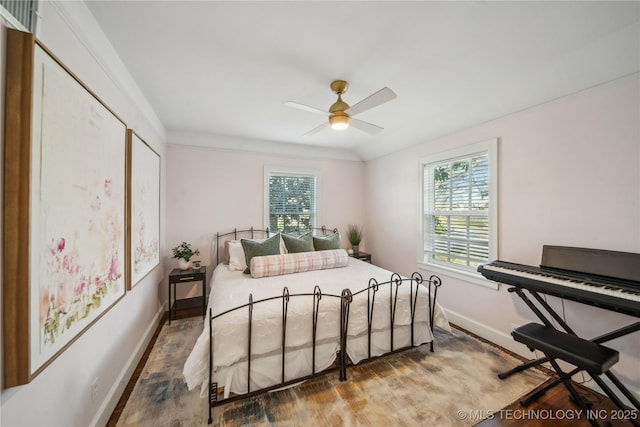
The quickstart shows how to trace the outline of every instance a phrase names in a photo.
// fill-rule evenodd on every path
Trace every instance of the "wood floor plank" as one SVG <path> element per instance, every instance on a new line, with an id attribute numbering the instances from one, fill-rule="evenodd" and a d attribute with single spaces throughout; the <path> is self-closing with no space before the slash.
<path id="1" fill-rule="evenodd" d="M 580 408 L 571 399 L 569 393 L 562 384 L 549 391 L 537 401 L 525 408 L 516 401 L 504 408 L 492 418 L 480 422 L 474 427 L 591 427 L 590 423 L 581 412 Z M 632 426 L 632 422 L 616 419 L 626 415 L 633 415 L 621 413 L 611 400 L 604 396 L 578 384 L 574 384 L 580 395 L 588 400 L 593 404 L 592 413 L 597 421 L 602 425 L 607 421 L 611 422 L 612 427 Z"/>

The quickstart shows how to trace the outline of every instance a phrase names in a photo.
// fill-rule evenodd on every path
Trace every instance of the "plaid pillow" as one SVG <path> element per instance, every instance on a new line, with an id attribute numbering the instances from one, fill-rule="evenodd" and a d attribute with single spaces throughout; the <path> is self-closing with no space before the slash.
<path id="1" fill-rule="evenodd" d="M 347 252 L 343 249 L 328 250 L 317 252 L 304 252 L 279 255 L 257 256 L 252 258 L 250 268 L 251 276 L 255 278 L 273 276 L 316 270 L 343 267 L 347 266 L 349 261 Z"/>

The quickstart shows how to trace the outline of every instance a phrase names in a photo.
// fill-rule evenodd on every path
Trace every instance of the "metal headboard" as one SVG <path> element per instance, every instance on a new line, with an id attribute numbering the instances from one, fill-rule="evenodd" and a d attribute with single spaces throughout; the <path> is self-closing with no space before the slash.
<path id="1" fill-rule="evenodd" d="M 283 232 L 279 230 L 261 229 L 250 227 L 246 229 L 239 229 L 235 228 L 231 231 L 224 233 L 216 233 L 215 238 L 212 242 L 215 246 L 212 248 L 211 255 L 212 260 L 214 250 L 216 262 L 212 265 L 212 269 L 216 267 L 220 262 L 219 256 L 220 250 L 220 242 L 224 247 L 224 241 L 229 240 L 237 240 L 241 238 L 255 239 L 256 238 L 268 238 L 274 235 Z M 294 232 L 290 231 L 286 234 L 296 234 L 300 235 L 310 231 L 315 235 L 329 236 L 338 233 L 338 229 L 336 228 L 330 229 L 324 226 L 319 227 L 302 229 L 296 229 Z"/>

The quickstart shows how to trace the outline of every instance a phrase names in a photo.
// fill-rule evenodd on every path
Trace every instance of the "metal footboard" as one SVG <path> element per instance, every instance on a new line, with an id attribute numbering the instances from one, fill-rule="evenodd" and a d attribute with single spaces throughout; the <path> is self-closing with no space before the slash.
<path id="1" fill-rule="evenodd" d="M 209 420 L 212 424 L 213 407 L 280 388 L 312 378 L 318 374 L 316 367 L 316 355 L 318 323 L 318 317 L 320 310 L 320 302 L 322 298 L 338 300 L 338 304 L 342 304 L 343 299 L 342 295 L 323 294 L 319 286 L 315 286 L 313 293 L 303 293 L 291 294 L 286 286 L 281 295 L 254 301 L 251 293 L 248 303 L 234 308 L 213 316 L 210 308 L 209 313 Z M 247 310 L 248 321 L 247 330 L 247 393 L 235 395 L 222 400 L 218 400 L 218 383 L 213 381 L 213 327 L 216 320 L 225 315 L 241 310 Z M 264 303 L 280 299 L 282 303 L 282 321 L 280 351 L 282 356 L 280 383 L 267 387 L 251 391 L 251 373 L 253 330 L 253 311 L 255 306 Z M 285 365 L 287 345 L 287 327 L 289 303 L 294 298 L 306 298 L 312 301 L 311 321 L 312 319 L 311 341 L 312 361 L 310 374 L 288 380 L 285 377 Z M 339 365 L 323 372 L 339 369 Z M 342 343 L 342 326 L 339 337 Z M 342 360 L 341 354 L 337 359 Z"/>
<path id="2" fill-rule="evenodd" d="M 436 306 L 437 290 L 441 285 L 441 281 L 438 276 L 432 275 L 426 282 L 420 273 L 414 272 L 410 278 L 402 278 L 398 273 L 393 273 L 389 281 L 379 283 L 375 278 L 371 278 L 367 287 L 355 293 L 348 292 L 348 297 L 343 303 L 347 305 L 343 308 L 348 312 L 344 315 L 348 320 L 348 315 L 349 307 L 354 297 L 360 294 L 367 293 L 367 313 L 368 337 L 367 341 L 368 349 L 368 358 L 358 363 L 360 363 L 377 358 L 371 356 L 371 348 L 373 328 L 373 319 L 376 296 L 379 292 L 381 287 L 388 285 L 389 289 L 389 319 L 390 337 L 389 352 L 384 355 L 404 350 L 416 346 L 414 334 L 415 326 L 415 318 L 417 310 L 418 292 L 420 286 L 427 288 L 428 294 L 428 303 L 429 325 L 432 333 L 433 332 Z M 394 333 L 396 325 L 396 317 L 399 289 L 404 284 L 409 285 L 410 324 L 410 345 L 399 349 L 395 349 L 394 337 Z M 433 341 L 430 342 L 430 351 L 434 352 Z M 346 341 L 345 346 L 340 350 L 346 350 Z"/>
<path id="3" fill-rule="evenodd" d="M 437 291 L 441 284 L 440 278 L 432 275 L 426 282 L 417 271 L 409 278 L 403 278 L 394 272 L 389 281 L 380 283 L 374 279 L 370 279 L 368 286 L 354 294 L 348 289 L 344 289 L 340 295 L 323 294 L 319 286 L 315 286 L 313 293 L 303 293 L 293 294 L 285 287 L 281 295 L 254 301 L 251 293 L 248 303 L 213 316 L 210 308 L 208 325 L 209 331 L 209 424 L 213 422 L 213 407 L 297 383 L 314 377 L 320 374 L 316 368 L 316 349 L 318 342 L 318 327 L 321 299 L 338 300 L 340 309 L 339 338 L 339 347 L 336 364 L 320 373 L 324 373 L 339 370 L 339 380 L 347 381 L 347 366 L 351 364 L 347 355 L 348 330 L 350 310 L 354 297 L 367 292 L 367 325 L 368 357 L 358 363 L 377 359 L 386 355 L 415 347 L 414 334 L 414 325 L 420 285 L 426 287 L 428 291 L 429 324 L 433 332 L 436 305 Z M 247 393 L 230 396 L 225 399 L 218 400 L 218 383 L 213 381 L 213 338 L 214 322 L 227 314 L 247 309 L 248 322 L 247 329 Z M 251 390 L 251 374 L 253 323 L 253 311 L 256 306 L 273 300 L 281 300 L 282 308 L 282 322 L 281 339 L 279 351 L 282 355 L 280 383 L 256 390 Z M 285 374 L 285 365 L 287 346 L 287 323 L 289 319 L 289 304 L 293 298 L 307 298 L 312 303 L 311 342 L 312 360 L 311 373 L 294 379 L 287 380 Z M 382 286 L 389 286 L 390 351 L 380 356 L 371 357 L 371 347 L 373 328 L 373 320 L 376 297 Z M 399 290 L 402 285 L 409 286 L 410 292 L 411 341 L 409 346 L 398 349 L 394 349 L 394 333 Z M 433 341 L 431 341 L 431 349 L 433 353 Z"/>

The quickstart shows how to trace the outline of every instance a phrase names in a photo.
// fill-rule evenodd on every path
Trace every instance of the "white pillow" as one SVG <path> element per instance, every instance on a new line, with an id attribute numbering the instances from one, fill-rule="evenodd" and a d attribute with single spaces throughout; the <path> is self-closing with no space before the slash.
<path id="1" fill-rule="evenodd" d="M 244 271 L 247 267 L 245 254 L 240 240 L 230 240 L 229 243 L 229 270 L 234 271 Z"/>
<path id="2" fill-rule="evenodd" d="M 243 271 L 247 268 L 246 259 L 245 253 L 240 240 L 229 240 L 229 270 L 234 271 Z M 287 253 L 286 247 L 282 238 L 280 236 L 280 253 L 283 254 Z M 267 239 L 249 239 L 258 242 L 263 242 Z"/>

